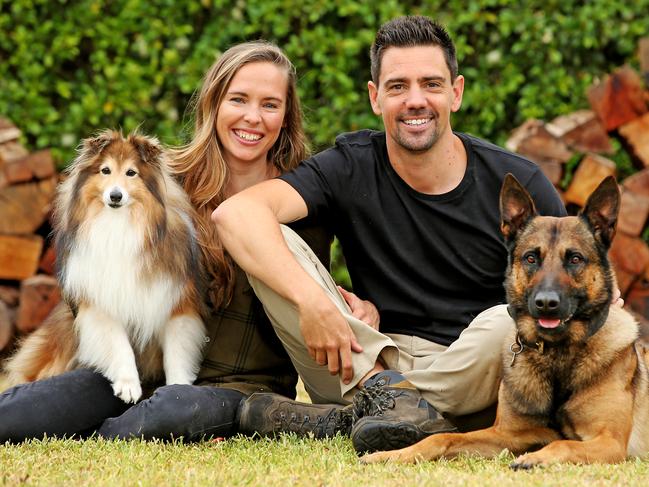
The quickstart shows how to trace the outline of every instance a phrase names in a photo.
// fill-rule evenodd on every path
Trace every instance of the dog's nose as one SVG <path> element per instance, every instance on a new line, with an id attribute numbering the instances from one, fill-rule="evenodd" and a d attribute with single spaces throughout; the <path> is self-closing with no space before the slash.
<path id="1" fill-rule="evenodd" d="M 122 199 L 122 194 L 120 191 L 116 190 L 112 190 L 109 195 L 111 202 L 115 203 L 119 203 Z"/>
<path id="2" fill-rule="evenodd" d="M 558 293 L 554 291 L 539 291 L 536 295 L 534 299 L 534 303 L 538 311 L 542 315 L 548 313 L 552 313 L 557 311 L 560 304 L 560 298 Z"/>

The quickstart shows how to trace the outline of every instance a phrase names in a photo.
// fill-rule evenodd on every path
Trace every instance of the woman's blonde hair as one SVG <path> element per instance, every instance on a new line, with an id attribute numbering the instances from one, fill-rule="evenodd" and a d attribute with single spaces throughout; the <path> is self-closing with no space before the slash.
<path id="1" fill-rule="evenodd" d="M 294 169 L 309 153 L 303 129 L 302 113 L 296 89 L 296 72 L 294 66 L 280 48 L 266 41 L 253 41 L 236 45 L 224 52 L 205 74 L 198 96 L 194 96 L 192 106 L 194 113 L 194 132 L 192 140 L 186 145 L 171 150 L 171 162 L 172 172 L 180 177 L 184 188 L 197 212 L 197 223 L 198 237 L 206 268 L 211 280 L 210 297 L 216 307 L 228 304 L 232 296 L 235 274 L 233 262 L 224 250 L 210 218 L 211 213 L 225 198 L 225 189 L 228 182 L 229 172 L 216 131 L 218 110 L 233 77 L 242 66 L 257 62 L 269 62 L 286 70 L 288 82 L 284 123 L 277 141 L 268 152 L 268 160 L 282 173 Z"/>

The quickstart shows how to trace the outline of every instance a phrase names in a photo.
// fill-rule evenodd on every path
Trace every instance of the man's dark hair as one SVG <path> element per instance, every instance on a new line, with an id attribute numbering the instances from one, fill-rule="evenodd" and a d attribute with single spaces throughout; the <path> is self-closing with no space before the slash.
<path id="1" fill-rule="evenodd" d="M 438 46 L 443 50 L 446 62 L 451 75 L 451 83 L 455 80 L 458 74 L 458 68 L 455 48 L 452 40 L 444 27 L 425 16 L 402 16 L 387 22 L 381 26 L 370 49 L 371 73 L 373 82 L 378 85 L 382 57 L 385 50 L 390 47 Z"/>

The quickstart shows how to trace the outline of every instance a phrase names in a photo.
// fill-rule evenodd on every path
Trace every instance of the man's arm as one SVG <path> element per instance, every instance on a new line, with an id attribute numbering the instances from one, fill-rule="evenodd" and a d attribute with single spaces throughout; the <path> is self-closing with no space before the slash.
<path id="1" fill-rule="evenodd" d="M 327 296 L 325 292 L 298 263 L 286 245 L 278 223 L 289 223 L 307 216 L 308 210 L 305 201 L 294 188 L 282 180 L 274 179 L 259 184 L 238 193 L 225 201 L 213 212 L 212 217 L 223 245 L 243 270 L 259 279 L 280 295 L 295 305 L 298 310 L 301 330 L 310 355 L 319 365 L 327 365 L 331 375 L 340 373 L 344 382 L 349 383 L 353 375 L 350 353 L 362 351 L 349 325 L 335 305 Z"/>

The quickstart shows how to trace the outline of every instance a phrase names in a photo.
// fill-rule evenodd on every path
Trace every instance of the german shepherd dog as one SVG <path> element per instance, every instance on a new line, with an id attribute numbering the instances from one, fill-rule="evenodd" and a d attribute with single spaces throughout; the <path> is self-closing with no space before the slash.
<path id="1" fill-rule="evenodd" d="M 136 402 L 142 394 L 140 379 L 157 380 L 164 374 L 167 384 L 190 384 L 195 380 L 202 358 L 205 330 L 201 316 L 202 276 L 199 251 L 193 224 L 193 210 L 187 196 L 169 172 L 165 151 L 156 139 L 136 134 L 125 137 L 114 131 L 105 131 L 94 137 L 83 141 L 78 156 L 68 169 L 67 179 L 59 186 L 55 202 L 54 227 L 59 281 L 65 301 L 53 312 L 39 329 L 25 339 L 6 367 L 12 384 L 46 378 L 80 366 L 95 368 L 111 381 L 115 394 L 126 402 Z"/>
<path id="2" fill-rule="evenodd" d="M 505 284 L 510 313 L 517 325 L 503 348 L 503 377 L 500 385 L 496 421 L 491 428 L 465 433 L 444 433 L 431 436 L 408 448 L 371 454 L 360 459 L 365 463 L 385 461 L 411 462 L 455 457 L 463 453 L 494 457 L 505 448 L 518 456 L 510 466 L 516 470 L 560 462 L 583 463 L 615 463 L 631 456 L 643 456 L 649 452 L 649 354 L 638 338 L 638 325 L 631 315 L 618 306 L 611 306 L 615 278 L 607 257 L 607 251 L 614 236 L 620 200 L 619 189 L 613 177 L 606 178 L 592 194 L 579 215 L 561 218 L 537 216 L 533 200 L 512 175 L 506 175 L 500 197 L 501 227 L 509 253 Z"/>

